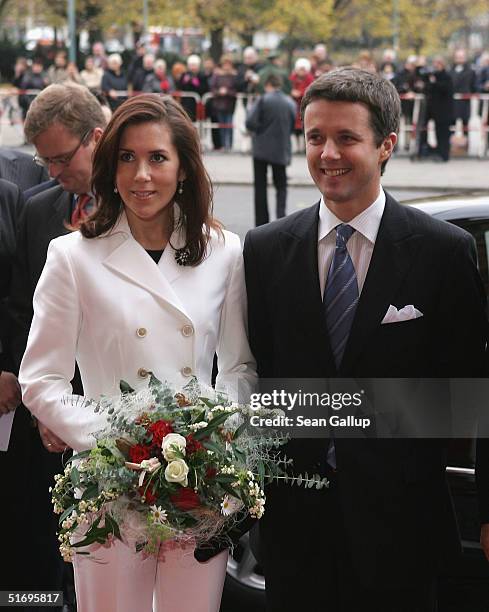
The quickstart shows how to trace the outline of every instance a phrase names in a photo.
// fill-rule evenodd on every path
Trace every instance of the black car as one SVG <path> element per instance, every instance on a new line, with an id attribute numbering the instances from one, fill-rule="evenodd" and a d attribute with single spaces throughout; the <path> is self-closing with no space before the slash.
<path id="1" fill-rule="evenodd" d="M 458 564 L 447 569 L 439 583 L 439 612 L 489 612 L 489 564 L 485 558 L 479 543 L 479 524 L 474 475 L 475 453 L 475 441 L 469 439 L 453 440 L 450 444 L 449 463 L 447 473 L 458 519 L 463 548 L 463 554 Z M 455 224 L 471 233 L 476 241 L 479 267 L 486 291 L 489 296 L 489 195 L 469 197 L 435 198 L 429 201 L 408 203 L 436 218 Z M 251 550 L 250 538 L 257 538 L 256 528 L 251 534 L 246 534 L 230 556 L 221 612 L 265 612 L 265 580 L 261 569 Z"/>

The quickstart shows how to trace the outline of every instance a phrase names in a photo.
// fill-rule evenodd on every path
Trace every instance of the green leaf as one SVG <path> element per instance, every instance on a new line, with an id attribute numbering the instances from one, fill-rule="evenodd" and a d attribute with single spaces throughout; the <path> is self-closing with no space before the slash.
<path id="1" fill-rule="evenodd" d="M 234 482 L 238 479 L 236 475 L 226 474 L 219 474 L 215 476 L 215 481 L 216 481 L 220 483 L 229 483 Z"/>
<path id="2" fill-rule="evenodd" d="M 234 497 L 239 498 L 240 498 L 239 494 L 236 489 L 233 488 L 228 485 L 229 484 L 224 483 L 220 483 L 223 490 L 228 494 Z"/>
<path id="3" fill-rule="evenodd" d="M 202 443 L 205 448 L 214 452 L 218 455 L 221 455 L 223 449 L 216 444 L 209 440 L 207 440 Z"/>
<path id="4" fill-rule="evenodd" d="M 64 465 L 66 465 L 76 460 L 77 461 L 80 459 L 84 458 L 89 456 L 91 452 L 91 448 L 86 450 L 82 451 L 75 454 L 67 459 L 64 463 Z"/>
<path id="5" fill-rule="evenodd" d="M 245 431 L 248 425 L 248 423 L 246 422 L 244 422 L 237 428 L 233 435 L 233 440 L 235 440 L 240 436 L 243 431 Z"/>
<path id="6" fill-rule="evenodd" d="M 98 484 L 90 484 L 85 490 L 82 495 L 81 499 L 85 501 L 97 497 L 99 493 Z"/>
<path id="7" fill-rule="evenodd" d="M 74 486 L 77 487 L 80 485 L 80 476 L 79 471 L 77 467 L 73 466 L 70 473 L 70 478 Z"/>
<path id="8" fill-rule="evenodd" d="M 77 504 L 73 504 L 65 510 L 60 516 L 58 520 L 59 525 L 63 524 L 62 523 L 71 513 L 77 506 Z"/>

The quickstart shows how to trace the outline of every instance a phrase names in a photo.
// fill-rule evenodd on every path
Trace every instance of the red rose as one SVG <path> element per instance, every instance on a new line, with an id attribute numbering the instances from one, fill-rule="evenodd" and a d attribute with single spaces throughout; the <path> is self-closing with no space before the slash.
<path id="1" fill-rule="evenodd" d="M 152 484 L 147 487 L 147 483 L 143 483 L 142 487 L 137 488 L 141 496 L 145 498 L 145 502 L 149 505 L 151 505 L 155 503 L 157 498 L 154 494 Z"/>
<path id="2" fill-rule="evenodd" d="M 193 454 L 194 453 L 204 448 L 202 444 L 197 440 L 194 439 L 193 434 L 190 434 L 186 436 L 187 445 L 186 443 L 186 451 L 187 455 Z"/>
<path id="3" fill-rule="evenodd" d="M 129 450 L 129 455 L 131 462 L 136 463 L 140 463 L 144 460 L 150 458 L 150 449 L 146 446 L 139 444 L 132 446 Z"/>
<path id="4" fill-rule="evenodd" d="M 188 487 L 184 487 L 180 489 L 179 488 L 178 492 L 169 497 L 170 499 L 175 506 L 183 511 L 187 511 L 196 508 L 201 505 L 199 496 L 195 492 L 194 490 Z"/>
<path id="5" fill-rule="evenodd" d="M 216 476 L 217 472 L 216 468 L 212 467 L 208 467 L 206 471 L 206 478 L 208 479 L 212 479 Z"/>
<path id="6" fill-rule="evenodd" d="M 147 429 L 148 433 L 152 434 L 152 443 L 160 447 L 161 447 L 162 441 L 165 436 L 169 433 L 173 433 L 173 428 L 171 422 L 163 420 L 158 420 L 151 424 Z"/>

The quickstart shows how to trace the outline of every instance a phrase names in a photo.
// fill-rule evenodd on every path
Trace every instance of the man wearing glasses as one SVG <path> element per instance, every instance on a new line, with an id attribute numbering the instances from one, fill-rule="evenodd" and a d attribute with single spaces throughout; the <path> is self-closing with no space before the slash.
<path id="1" fill-rule="evenodd" d="M 46 168 L 51 178 L 56 180 L 58 184 L 39 193 L 28 199 L 19 217 L 17 247 L 8 306 L 11 320 L 13 361 L 18 369 L 24 352 L 32 316 L 32 302 L 33 294 L 46 259 L 48 246 L 51 240 L 72 230 L 89 210 L 93 151 L 106 125 L 106 118 L 97 99 L 83 86 L 72 84 L 54 84 L 43 90 L 30 105 L 24 126 L 26 139 L 36 147 L 35 161 Z M 0 577 L 0 589 L 33 590 L 62 590 L 63 564 L 57 551 L 56 520 L 53 514 L 48 489 L 55 473 L 62 471 L 60 454 L 66 446 L 40 424 L 38 428 L 33 427 L 26 409 L 21 405 L 16 412 L 9 450 L 0 457 L 2 464 L 0 485 L 6 492 L 12 479 L 22 483 L 22 490 L 29 493 L 21 500 L 14 495 L 7 495 L 1 510 L 10 526 L 5 531 L 7 539 L 13 538 L 7 545 L 10 552 L 8 571 Z M 82 392 L 81 383 L 75 374 L 74 393 Z"/>

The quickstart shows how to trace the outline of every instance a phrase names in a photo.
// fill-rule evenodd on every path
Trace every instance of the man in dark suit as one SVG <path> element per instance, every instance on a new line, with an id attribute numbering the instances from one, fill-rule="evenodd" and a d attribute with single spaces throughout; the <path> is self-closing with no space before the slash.
<path id="1" fill-rule="evenodd" d="M 55 84 L 48 87 L 39 94 L 30 106 L 24 126 L 27 139 L 35 145 L 37 152 L 36 159 L 59 184 L 35 195 L 26 202 L 18 221 L 17 245 L 8 305 L 11 322 L 11 352 L 14 363 L 18 370 L 25 349 L 32 316 L 32 298 L 46 259 L 48 246 L 51 240 L 70 231 L 75 213 L 80 213 L 77 206 L 79 196 L 90 193 L 93 150 L 105 127 L 106 119 L 96 98 L 84 86 Z M 30 483 L 32 519 L 28 528 L 21 527 L 30 539 L 29 552 L 30 563 L 26 569 L 23 548 L 20 556 L 14 558 L 9 567 L 10 584 L 6 583 L 3 588 L 44 589 L 61 589 L 63 564 L 58 551 L 55 532 L 57 519 L 53 514 L 48 489 L 53 484 L 53 475 L 62 471 L 61 454 L 66 445 L 39 422 L 38 429 L 32 428 L 28 411 L 22 406 L 16 415 L 13 432 L 15 438 L 28 438 L 28 448 L 31 458 L 28 474 L 16 476 Z M 24 448 L 14 443 L 8 452 L 13 458 L 28 451 Z M 81 381 L 76 376 L 73 385 L 76 393 L 82 392 Z M 5 574 L 0 579 L 2 585 Z"/>
<path id="2" fill-rule="evenodd" d="M 398 203 L 380 187 L 381 174 L 396 144 L 400 113 L 400 99 L 392 83 L 363 70 L 345 68 L 320 76 L 308 89 L 302 101 L 308 168 L 323 197 L 312 207 L 248 232 L 244 249 L 249 315 L 250 340 L 261 378 L 437 378 L 482 376 L 484 372 L 485 324 L 485 298 L 476 265 L 476 253 L 472 237 L 463 231 Z M 319 490 L 281 485 L 268 486 L 266 512 L 259 523 L 269 611 L 275 612 L 303 610 L 354 612 L 371 609 L 380 612 L 431 612 L 436 607 L 436 576 L 441 564 L 460 553 L 460 542 L 445 475 L 445 440 L 356 438 L 336 437 L 327 439 L 292 439 L 285 453 L 294 460 L 294 472 L 318 473 L 329 478 L 330 488 Z"/>
<path id="3" fill-rule="evenodd" d="M 0 150 L 0 178 L 10 181 L 17 185 L 22 192 L 47 180 L 48 177 L 46 168 L 41 167 L 34 162 L 31 155 L 12 149 L 2 147 Z"/>

